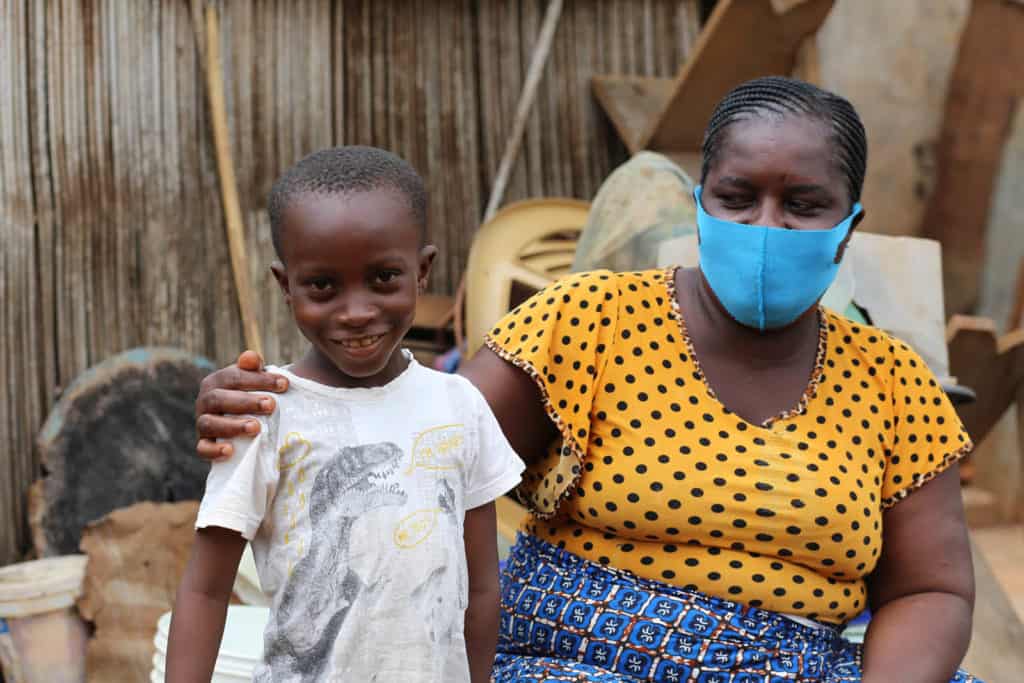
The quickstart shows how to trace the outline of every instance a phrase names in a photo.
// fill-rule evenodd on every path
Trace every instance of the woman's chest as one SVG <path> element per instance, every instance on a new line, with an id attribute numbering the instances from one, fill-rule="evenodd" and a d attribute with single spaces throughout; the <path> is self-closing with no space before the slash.
<path id="1" fill-rule="evenodd" d="M 865 388 L 838 373 L 839 381 L 830 380 L 835 368 L 825 368 L 813 393 L 801 409 L 766 428 L 752 425 L 725 408 L 707 389 L 685 351 L 647 348 L 640 365 L 611 362 L 604 372 L 595 402 L 592 434 L 583 473 L 567 512 L 582 523 L 629 538 L 675 542 L 694 541 L 783 556 L 848 577 L 862 574 L 878 556 L 881 525 L 880 493 L 892 429 L 891 406 Z"/>

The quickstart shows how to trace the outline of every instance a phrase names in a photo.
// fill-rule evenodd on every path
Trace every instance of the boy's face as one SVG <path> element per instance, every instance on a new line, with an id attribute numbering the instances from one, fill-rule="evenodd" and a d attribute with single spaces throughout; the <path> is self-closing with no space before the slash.
<path id="1" fill-rule="evenodd" d="M 280 255 L 284 263 L 271 266 L 301 331 L 314 347 L 309 359 L 318 380 L 338 386 L 378 386 L 388 383 L 406 367 L 398 346 L 413 321 L 418 291 L 425 286 L 436 250 L 433 246 L 421 247 L 421 231 L 408 205 L 396 191 L 381 189 L 342 196 L 308 194 L 296 198 L 282 215 Z"/>

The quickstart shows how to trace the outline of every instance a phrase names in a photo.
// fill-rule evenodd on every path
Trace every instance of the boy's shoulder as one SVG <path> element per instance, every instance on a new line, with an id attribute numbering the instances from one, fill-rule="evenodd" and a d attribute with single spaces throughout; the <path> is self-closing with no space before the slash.
<path id="1" fill-rule="evenodd" d="M 432 392 L 442 392 L 456 397 L 476 407 L 486 407 L 486 402 L 482 395 L 474 384 L 464 377 L 460 375 L 448 373 L 425 366 L 420 365 L 416 368 L 419 372 L 419 380 L 417 389 L 427 388 Z M 437 394 L 429 394 L 420 397 L 420 400 L 430 400 Z"/>
<path id="2" fill-rule="evenodd" d="M 438 402 L 443 395 L 452 398 L 463 407 L 470 406 L 477 410 L 488 409 L 484 398 L 477 388 L 465 377 L 440 371 L 421 364 L 412 359 L 413 365 L 406 371 L 405 376 L 388 387 L 353 390 L 358 393 L 337 394 L 335 390 L 299 378 L 283 366 L 267 365 L 266 372 L 284 374 L 291 382 L 288 391 L 278 394 L 259 391 L 254 393 L 274 398 L 278 408 L 274 414 L 283 413 L 286 418 L 297 411 L 301 415 L 308 410 L 310 403 L 330 402 L 340 399 L 344 401 L 379 396 L 378 392 L 405 400 Z"/>

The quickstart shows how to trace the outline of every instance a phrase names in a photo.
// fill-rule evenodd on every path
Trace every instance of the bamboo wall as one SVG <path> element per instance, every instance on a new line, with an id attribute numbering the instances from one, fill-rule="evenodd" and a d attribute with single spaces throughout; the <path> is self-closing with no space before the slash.
<path id="1" fill-rule="evenodd" d="M 14 560 L 25 550 L 24 507 L 26 489 L 37 473 L 32 440 L 61 388 L 91 364 L 136 345 L 171 345 L 229 363 L 243 345 L 231 275 L 192 13 L 186 0 L 0 0 L 0 228 L 0 378 L 0 564 Z M 229 124 L 265 349 L 270 360 L 287 360 L 301 347 L 266 269 L 271 253 L 263 202 L 273 178 L 305 153 L 332 144 L 369 144 L 389 148 L 408 159 L 424 174 L 431 192 L 431 236 L 442 249 L 433 284 L 434 291 L 453 291 L 496 170 L 546 4 L 543 0 L 365 0 L 361 1 L 283 0 L 219 4 Z M 672 75 L 697 32 L 696 3 L 689 0 L 568 0 L 505 201 L 542 194 L 590 198 L 606 173 L 626 156 L 589 92 L 589 77 L 596 73 Z"/>

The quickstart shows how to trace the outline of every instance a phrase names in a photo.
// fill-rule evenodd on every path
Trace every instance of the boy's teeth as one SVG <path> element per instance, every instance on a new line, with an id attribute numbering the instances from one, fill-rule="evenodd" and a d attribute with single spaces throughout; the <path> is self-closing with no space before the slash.
<path id="1" fill-rule="evenodd" d="M 380 335 L 376 336 L 350 340 L 342 342 L 342 345 L 350 347 L 360 348 L 369 346 L 375 343 L 380 339 Z"/>

